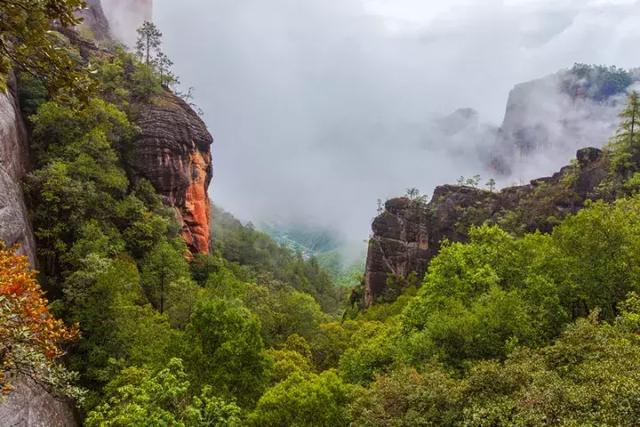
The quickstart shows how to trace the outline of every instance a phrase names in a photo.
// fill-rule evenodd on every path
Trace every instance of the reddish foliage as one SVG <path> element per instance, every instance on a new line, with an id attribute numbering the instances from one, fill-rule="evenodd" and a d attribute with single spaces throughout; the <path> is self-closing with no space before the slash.
<path id="1" fill-rule="evenodd" d="M 0 243 L 0 367 L 7 367 L 11 364 L 12 350 L 15 346 L 23 346 L 31 351 L 43 354 L 50 360 L 60 357 L 64 353 L 60 345 L 76 338 L 78 334 L 78 327 L 67 327 L 64 322 L 53 317 L 47 307 L 48 302 L 36 280 L 36 273 L 30 269 L 27 258 L 16 254 L 13 250 L 6 249 Z M 0 388 L 4 385 L 2 376 L 0 376 Z"/>

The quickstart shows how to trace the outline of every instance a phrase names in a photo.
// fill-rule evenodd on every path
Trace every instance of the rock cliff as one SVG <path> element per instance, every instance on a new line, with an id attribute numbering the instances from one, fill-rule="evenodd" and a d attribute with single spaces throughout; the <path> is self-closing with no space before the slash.
<path id="1" fill-rule="evenodd" d="M 79 29 L 81 32 L 83 27 L 90 30 L 92 34 L 91 35 L 94 39 L 99 41 L 111 38 L 110 26 L 104 11 L 100 0 L 86 0 L 87 7 L 77 12 L 77 15 L 81 17 L 83 21 Z"/>
<path id="2" fill-rule="evenodd" d="M 48 393 L 46 389 L 25 377 L 20 377 L 12 381 L 13 390 L 0 405 L 0 426 L 23 427 L 74 427 L 80 425 L 73 403 Z"/>
<path id="3" fill-rule="evenodd" d="M 140 129 L 140 133 L 134 145 L 133 162 L 134 173 L 137 178 L 147 178 L 163 197 L 168 205 L 176 208 L 183 227 L 182 234 L 192 253 L 209 253 L 210 208 L 207 190 L 212 178 L 212 161 L 210 149 L 213 139 L 202 120 L 186 102 L 169 92 L 165 92 L 143 107 L 139 118 L 136 122 Z"/>
<path id="4" fill-rule="evenodd" d="M 572 68 L 535 80 L 516 85 L 509 95 L 504 120 L 498 131 L 495 144 L 489 148 L 487 158 L 495 173 L 506 175 L 531 176 L 532 171 L 539 173 L 551 173 L 566 163 L 581 146 L 603 147 L 615 131 L 618 123 L 618 114 L 625 103 L 627 90 L 640 81 L 640 74 L 636 71 L 627 71 L 613 67 L 590 66 L 578 64 Z"/>
<path id="5" fill-rule="evenodd" d="M 112 34 L 115 38 L 129 46 L 134 46 L 136 38 L 136 30 L 146 21 L 152 21 L 153 11 L 153 0 L 101 0 L 103 8 L 109 22 Z"/>
<path id="6" fill-rule="evenodd" d="M 420 279 L 424 276 L 429 262 L 438 252 L 443 241 L 466 241 L 468 228 L 472 225 L 480 225 L 486 222 L 499 224 L 507 230 L 518 233 L 540 230 L 544 232 L 550 231 L 559 220 L 580 209 L 586 200 L 598 198 L 596 188 L 608 176 L 606 160 L 599 149 L 589 148 L 578 151 L 576 165 L 566 167 L 551 177 L 534 180 L 528 185 L 506 188 L 498 193 L 465 186 L 444 185 L 436 188 L 431 201 L 426 204 L 406 198 L 393 199 L 386 202 L 384 211 L 375 219 L 372 226 L 373 234 L 369 242 L 364 281 L 364 304 L 370 306 L 389 291 L 388 278 L 395 278 L 396 283 L 405 281 L 413 271 Z"/>
<path id="7" fill-rule="evenodd" d="M 182 234 L 192 254 L 209 253 L 210 207 L 208 188 L 212 178 L 212 158 L 210 148 L 213 140 L 204 123 L 188 104 L 168 90 L 137 107 L 140 112 L 134 120 L 140 131 L 133 148 L 132 158 L 133 180 L 143 178 L 150 181 L 167 205 L 176 209 L 177 217 L 182 227 Z M 118 33 L 118 26 L 126 26 L 129 30 L 137 28 L 144 20 L 151 19 L 152 7 L 152 0 L 138 0 L 130 2 L 115 0 L 90 0 L 88 11 L 82 12 L 91 16 L 102 16 L 102 7 L 109 18 L 108 26 L 112 33 Z M 75 40 L 76 44 L 87 43 L 82 40 Z M 93 44 L 93 51 L 99 49 Z M 100 19 L 91 22 L 101 23 Z M 92 27 L 93 32 L 98 31 Z"/>
<path id="8" fill-rule="evenodd" d="M 28 256 L 31 262 L 35 265 L 35 243 L 25 204 L 21 186 L 21 180 L 29 168 L 29 149 L 26 129 L 15 96 L 15 86 L 11 84 L 8 93 L 0 93 L 0 239 L 10 246 L 16 244 L 20 244 L 20 252 Z"/>

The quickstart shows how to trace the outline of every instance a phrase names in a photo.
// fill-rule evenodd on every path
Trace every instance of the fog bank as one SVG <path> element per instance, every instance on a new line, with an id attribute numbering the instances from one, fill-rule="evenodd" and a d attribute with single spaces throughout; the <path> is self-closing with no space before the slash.
<path id="1" fill-rule="evenodd" d="M 640 42 L 640 1 L 457 0 L 446 2 L 407 0 L 159 0 L 154 3 L 155 20 L 165 35 L 165 48 L 185 86 L 195 86 L 195 99 L 216 139 L 213 150 L 215 175 L 211 190 L 212 200 L 243 219 L 317 223 L 334 227 L 354 238 L 366 238 L 378 200 L 402 194 L 408 187 L 416 187 L 429 195 L 436 185 L 479 173 L 488 178 L 478 147 L 489 144 L 503 118 L 509 90 L 517 83 L 544 76 L 577 63 L 615 64 L 627 68 L 639 65 L 633 53 Z M 538 159 L 516 178 L 529 179 L 549 165 L 544 159 Z M 462 107 L 472 107 L 477 113 L 466 110 L 450 115 Z"/>

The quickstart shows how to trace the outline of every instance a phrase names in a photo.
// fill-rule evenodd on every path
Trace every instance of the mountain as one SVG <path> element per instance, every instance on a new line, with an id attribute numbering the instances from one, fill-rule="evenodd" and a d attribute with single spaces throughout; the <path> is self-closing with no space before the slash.
<path id="1" fill-rule="evenodd" d="M 552 173 L 568 161 L 580 147 L 602 147 L 614 133 L 618 122 L 618 115 L 626 99 L 627 91 L 640 82 L 640 71 L 611 67 L 576 64 L 573 68 L 561 71 L 543 78 L 519 84 L 510 92 L 503 122 L 497 132 L 495 143 L 486 148 L 483 155 L 491 171 L 499 176 L 530 176 L 534 173 Z"/>

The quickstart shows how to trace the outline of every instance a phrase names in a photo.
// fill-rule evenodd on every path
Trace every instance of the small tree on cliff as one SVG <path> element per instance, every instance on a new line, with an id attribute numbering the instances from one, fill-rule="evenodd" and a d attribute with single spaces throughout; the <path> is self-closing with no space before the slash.
<path id="1" fill-rule="evenodd" d="M 640 96 L 637 91 L 632 91 L 628 97 L 627 105 L 620 115 L 621 122 L 617 133 L 611 142 L 609 146 L 612 164 L 614 170 L 622 175 L 626 178 L 639 169 L 640 163 Z"/>
<path id="2" fill-rule="evenodd" d="M 173 63 L 169 57 L 162 51 L 162 34 L 154 23 L 146 21 L 138 30 L 138 39 L 136 45 L 136 53 L 141 62 L 146 66 L 149 71 L 158 75 L 161 85 L 170 86 L 178 83 L 178 79 L 171 70 Z"/>
<path id="3" fill-rule="evenodd" d="M 153 65 L 154 57 L 160 53 L 161 42 L 162 34 L 154 23 L 146 21 L 137 31 L 138 35 L 136 46 L 136 51 L 139 58 L 148 66 Z"/>

